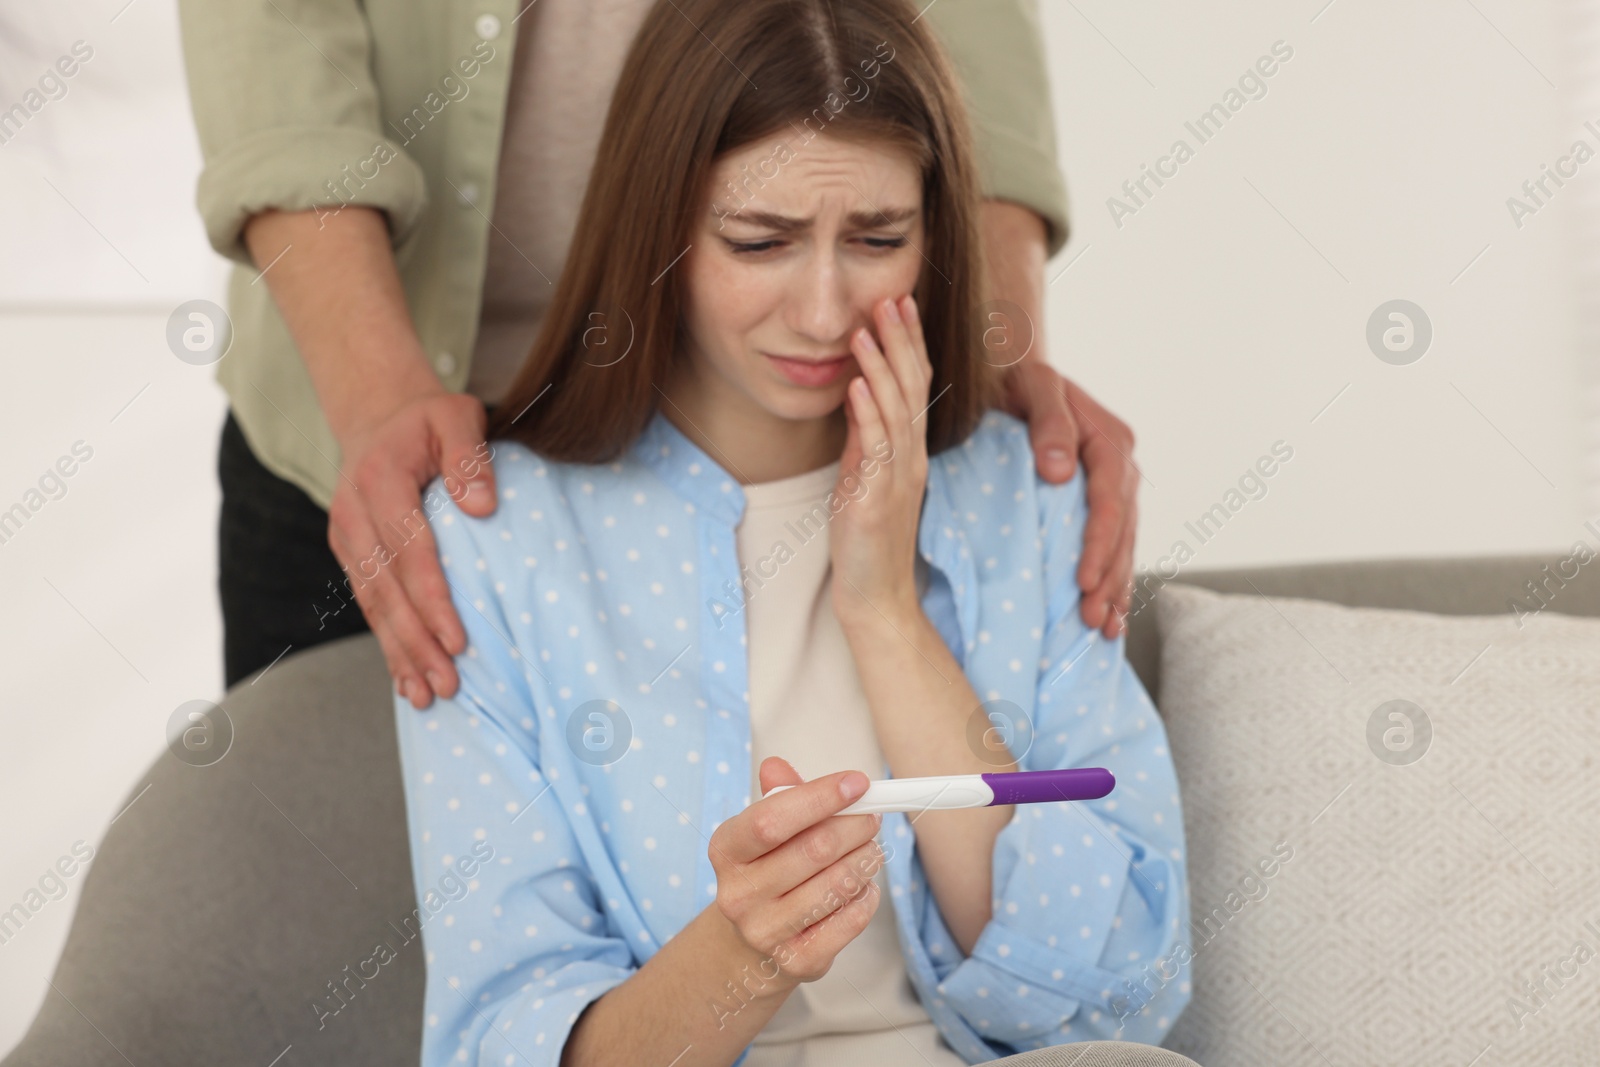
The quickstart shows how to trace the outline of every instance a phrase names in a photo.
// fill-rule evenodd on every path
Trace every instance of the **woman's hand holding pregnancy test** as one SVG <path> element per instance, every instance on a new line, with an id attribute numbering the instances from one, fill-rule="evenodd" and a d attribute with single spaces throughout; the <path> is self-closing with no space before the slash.
<path id="1" fill-rule="evenodd" d="M 866 928 L 881 901 L 875 877 L 885 855 L 875 839 L 882 820 L 871 815 L 841 820 L 833 818 L 869 785 L 860 771 L 842 771 L 806 781 L 781 757 L 767 757 L 757 770 L 763 797 L 718 825 L 710 838 L 708 854 L 717 877 L 717 897 L 709 907 L 736 947 L 735 955 L 753 957 L 763 980 L 754 995 L 781 1002 L 797 983 L 814 981 L 828 971 L 836 955 Z"/>
<path id="2" fill-rule="evenodd" d="M 1109 794 L 1116 784 L 1113 774 L 1104 768 L 1075 768 L 968 775 L 919 777 L 872 781 L 863 797 L 834 814 L 842 815 L 939 810 L 1018 804 L 1099 799 Z M 767 791 L 763 799 L 793 786 L 779 785 Z"/>

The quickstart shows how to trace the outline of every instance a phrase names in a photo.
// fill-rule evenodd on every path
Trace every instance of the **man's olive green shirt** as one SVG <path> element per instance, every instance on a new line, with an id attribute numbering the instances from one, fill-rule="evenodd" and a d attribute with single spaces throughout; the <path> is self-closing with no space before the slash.
<path id="1" fill-rule="evenodd" d="M 338 481 L 339 448 L 319 405 L 308 371 L 241 237 L 246 220 L 265 209 L 335 211 L 342 203 L 380 208 L 387 214 L 401 279 L 421 343 L 446 388 L 463 391 L 476 336 L 517 19 L 529 0 L 180 0 L 180 19 L 190 92 L 204 163 L 196 194 L 211 246 L 238 264 L 230 275 L 228 302 L 234 338 L 216 373 L 248 442 L 265 467 L 300 486 L 325 509 Z M 1058 162 L 1037 0 L 934 0 L 924 14 L 955 62 L 969 104 L 985 196 L 1024 204 L 1048 221 L 1050 255 L 1067 239 L 1067 197 Z"/>

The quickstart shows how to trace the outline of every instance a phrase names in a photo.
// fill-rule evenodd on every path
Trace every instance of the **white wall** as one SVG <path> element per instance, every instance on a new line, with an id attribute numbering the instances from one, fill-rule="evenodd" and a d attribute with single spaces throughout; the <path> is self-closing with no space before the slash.
<path id="1" fill-rule="evenodd" d="M 199 155 L 190 118 L 177 39 L 175 0 L 79 0 L 71 4 L 35 4 L 22 0 L 0 0 L 0 111 L 18 103 L 61 58 L 87 54 L 64 84 L 0 150 L 0 206 L 4 221 L 4 243 L 0 247 L 0 310 L 132 306 L 167 312 L 184 300 L 215 295 L 222 279 L 221 259 L 209 253 L 193 203 Z"/>
<path id="2" fill-rule="evenodd" d="M 1063 161 L 1074 204 L 1075 234 L 1052 268 L 1047 335 L 1057 362 L 1136 429 L 1143 473 L 1137 559 L 1152 567 L 1182 538 L 1195 550 L 1193 567 L 1352 557 L 1441 555 L 1564 549 L 1579 535 L 1583 492 L 1579 434 L 1585 402 L 1576 351 L 1567 239 L 1574 229 L 1577 186 L 1593 187 L 1598 160 L 1517 229 L 1505 201 L 1580 136 L 1600 142 L 1564 113 L 1554 4 L 1488 0 L 1379 4 L 1355 0 L 1205 4 L 1045 0 Z M 1382 363 L 1365 344 L 1366 320 L 1378 305 L 1400 297 L 1422 306 L 1434 325 L 1432 348 L 1409 367 Z M 1280 438 L 1294 455 L 1207 544 L 1184 529 Z M 1294 54 L 1205 145 L 1185 128 L 1280 39 Z M 1197 151 L 1135 214 L 1114 222 L 1106 200 L 1183 137 Z"/>
<path id="3" fill-rule="evenodd" d="M 1142 469 L 1138 561 L 1153 566 L 1184 538 L 1197 568 L 1291 560 L 1561 550 L 1578 537 L 1584 504 L 1583 428 L 1594 380 L 1580 364 L 1570 257 L 1580 196 L 1593 198 L 1597 161 L 1517 229 L 1504 202 L 1579 136 L 1600 144 L 1564 111 L 1567 84 L 1555 1 L 1385 4 L 1362 0 L 1209 4 L 1044 0 L 1063 158 L 1074 204 L 1074 238 L 1053 264 L 1046 337 L 1056 362 L 1136 428 Z M 184 299 L 218 296 L 221 266 L 206 248 L 191 206 L 197 157 L 182 87 L 171 0 L 85 0 L 69 7 L 0 0 L 0 108 L 7 107 L 77 39 L 96 55 L 0 154 L 0 344 L 10 379 L 0 394 L 0 501 L 8 506 L 80 438 L 95 455 L 0 554 L 0 646 L 8 692 L 0 711 L 0 908 L 10 907 L 76 839 L 95 844 L 162 745 L 166 719 L 180 703 L 220 692 L 220 630 L 215 595 L 215 443 L 224 408 L 208 369 L 183 365 L 164 348 L 166 315 Z M 17 1041 L 42 998 L 82 883 L 79 877 L 0 952 L 0 1051 Z M 1370 312 L 1394 297 L 1419 303 L 1436 330 L 1430 351 L 1409 367 L 1380 363 L 1363 338 Z M 1209 144 L 1183 129 L 1280 38 L 1295 52 Z M 1205 545 L 1185 529 L 1281 438 L 1294 455 Z M 1105 202 L 1183 136 L 1197 153 L 1119 228 Z"/>
<path id="4" fill-rule="evenodd" d="M 7 688 L 0 712 L 0 911 L 19 902 L 78 840 L 94 847 L 164 745 L 167 718 L 180 703 L 221 693 L 221 630 L 215 590 L 216 442 L 226 405 L 210 369 L 181 363 L 165 346 L 166 319 L 176 305 L 197 297 L 220 300 L 221 261 L 208 250 L 192 205 L 199 160 L 183 86 L 172 0 L 85 0 L 69 5 L 0 0 L 0 110 L 17 102 L 79 40 L 93 55 L 0 151 L 0 353 L 7 379 L 0 393 L 0 509 L 16 504 L 77 441 L 92 455 L 0 551 L 0 662 Z M 81 889 L 80 871 L 0 952 L 0 1056 L 19 1039 L 42 1001 Z"/>

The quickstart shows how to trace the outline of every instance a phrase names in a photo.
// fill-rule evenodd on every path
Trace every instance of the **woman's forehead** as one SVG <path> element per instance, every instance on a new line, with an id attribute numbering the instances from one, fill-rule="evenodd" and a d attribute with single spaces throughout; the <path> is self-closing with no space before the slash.
<path id="1" fill-rule="evenodd" d="M 813 220 L 821 214 L 846 215 L 854 225 L 899 224 L 923 207 L 921 174 L 909 154 L 893 144 L 822 136 L 794 148 L 795 138 L 760 141 L 726 153 L 713 164 L 710 187 L 713 210 L 759 224 L 787 228 Z"/>

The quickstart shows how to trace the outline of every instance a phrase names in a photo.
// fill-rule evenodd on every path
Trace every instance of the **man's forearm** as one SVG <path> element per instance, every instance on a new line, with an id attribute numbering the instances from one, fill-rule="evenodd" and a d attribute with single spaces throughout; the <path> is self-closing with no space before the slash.
<path id="1" fill-rule="evenodd" d="M 983 201 L 980 208 L 980 228 L 987 280 L 985 300 L 1010 302 L 1020 308 L 1026 318 L 1029 348 L 1024 358 L 1049 362 L 1042 337 L 1044 318 L 1044 268 L 1047 257 L 1046 226 L 1044 220 L 1030 208 L 1009 201 L 989 199 Z"/>
<path id="2" fill-rule="evenodd" d="M 563 1049 L 560 1067 L 597 1067 L 628 1063 L 672 1064 L 676 1067 L 728 1067 L 762 1029 L 798 983 L 778 970 L 775 960 L 757 958 L 713 903 L 699 914 L 629 978 L 592 1003 L 579 1018 Z"/>
<path id="3" fill-rule="evenodd" d="M 383 214 L 373 208 L 350 207 L 337 212 L 266 212 L 254 216 L 245 227 L 245 240 L 257 265 L 266 274 L 256 283 L 268 286 L 308 369 L 326 419 L 343 446 L 411 399 L 444 390 L 422 350 L 408 310 Z"/>

